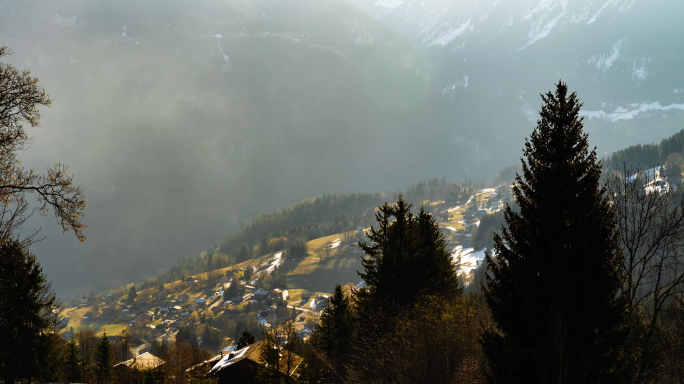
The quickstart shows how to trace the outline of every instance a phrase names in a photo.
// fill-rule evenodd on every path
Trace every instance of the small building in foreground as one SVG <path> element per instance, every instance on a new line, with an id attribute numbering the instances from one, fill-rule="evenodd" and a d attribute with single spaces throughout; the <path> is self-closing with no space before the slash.
<path id="1" fill-rule="evenodd" d="M 142 381 L 147 371 L 151 370 L 154 375 L 156 384 L 165 382 L 164 367 L 164 361 L 156 356 L 146 351 L 145 353 L 133 358 L 117 364 L 112 367 L 112 372 L 116 382 L 123 383 L 137 383 Z"/>
<path id="2" fill-rule="evenodd" d="M 222 357 L 205 376 L 216 379 L 218 384 L 239 383 L 254 383 L 260 367 L 262 367 L 260 360 L 263 342 L 260 341 L 254 344 L 249 345 L 237 351 L 231 352 Z M 302 370 L 303 359 L 295 354 L 281 349 L 278 373 L 279 376 L 278 381 L 287 382 L 288 378 L 298 378 Z"/>

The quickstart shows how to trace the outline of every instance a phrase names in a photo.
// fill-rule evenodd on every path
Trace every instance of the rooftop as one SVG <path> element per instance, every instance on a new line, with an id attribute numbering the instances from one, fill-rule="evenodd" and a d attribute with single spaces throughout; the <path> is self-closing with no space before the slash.
<path id="1" fill-rule="evenodd" d="M 114 368 L 121 366 L 125 366 L 134 369 L 142 371 L 149 369 L 153 369 L 158 367 L 164 363 L 164 361 L 148 352 L 146 352 L 132 359 L 127 360 L 118 364 L 114 365 Z"/>

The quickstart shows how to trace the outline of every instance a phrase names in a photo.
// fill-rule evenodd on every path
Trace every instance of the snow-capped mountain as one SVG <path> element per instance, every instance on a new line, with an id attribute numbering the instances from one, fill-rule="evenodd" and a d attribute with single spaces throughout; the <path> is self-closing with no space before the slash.
<path id="1" fill-rule="evenodd" d="M 482 111 L 482 105 L 507 113 L 513 113 L 533 125 L 539 103 L 538 93 L 551 89 L 551 83 L 562 77 L 585 103 L 584 111 L 588 119 L 587 126 L 600 148 L 611 151 L 630 143 L 656 141 L 681 128 L 684 105 L 684 73 L 680 70 L 684 62 L 684 24 L 680 22 L 684 11 L 684 3 L 676 0 L 536 0 L 514 1 L 486 0 L 350 0 L 425 51 L 434 64 L 436 80 L 433 85 L 445 98 L 454 101 L 454 105 L 469 122 L 484 128 L 486 133 L 478 138 L 504 135 L 501 123 L 513 130 L 511 138 L 519 136 L 520 132 L 511 126 L 520 124 L 500 120 L 496 114 L 482 114 L 486 119 L 474 118 L 467 111 Z"/>
<path id="2" fill-rule="evenodd" d="M 469 43 L 479 45 L 478 39 L 507 40 L 513 49 L 522 50 L 555 33 L 560 33 L 568 27 L 603 23 L 610 19 L 620 17 L 634 7 L 638 0 L 606 0 L 602 1 L 586 0 L 582 1 L 556 0 L 509 1 L 491 0 L 470 1 L 448 0 L 351 0 L 356 4 L 367 10 L 373 15 L 394 27 L 396 31 L 426 47 L 439 46 L 455 49 L 463 48 Z"/>

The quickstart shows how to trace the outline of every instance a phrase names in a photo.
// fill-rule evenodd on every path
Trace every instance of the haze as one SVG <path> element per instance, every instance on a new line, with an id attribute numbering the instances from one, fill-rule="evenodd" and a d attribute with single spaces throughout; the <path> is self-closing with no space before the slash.
<path id="1" fill-rule="evenodd" d="M 511 5 L 482 0 L 469 7 L 461 1 L 432 1 L 421 8 L 417 2 L 299 0 L 287 1 L 0 1 L 0 44 L 17 52 L 7 60 L 32 72 L 55 100 L 52 108 L 43 110 L 42 128 L 30 130 L 37 140 L 22 157 L 25 166 L 40 171 L 57 161 L 69 165 L 76 182 L 85 186 L 87 240 L 82 246 L 73 236 L 61 234 L 53 219 L 36 218 L 30 223 L 48 237 L 33 248 L 58 291 L 69 295 L 140 280 L 164 270 L 184 255 L 200 253 L 259 214 L 281 208 L 307 198 L 330 193 L 397 190 L 431 177 L 491 179 L 497 169 L 517 162 L 526 135 L 532 130 L 540 98 L 561 77 L 584 100 L 590 142 L 605 153 L 638 143 L 655 142 L 681 129 L 684 118 L 683 28 L 677 17 L 684 13 L 684 4 L 676 1 L 613 1 L 596 4 L 586 1 L 524 1 Z"/>

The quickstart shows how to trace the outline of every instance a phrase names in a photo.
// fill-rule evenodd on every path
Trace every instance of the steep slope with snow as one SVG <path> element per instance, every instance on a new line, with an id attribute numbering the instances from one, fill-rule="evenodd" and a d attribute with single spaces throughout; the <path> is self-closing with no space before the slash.
<path id="1" fill-rule="evenodd" d="M 350 0 L 419 47 L 435 64 L 435 86 L 471 124 L 481 127 L 482 134 L 477 138 L 490 146 L 497 146 L 493 141 L 483 141 L 493 134 L 518 141 L 524 126 L 530 127 L 534 122 L 540 101 L 537 94 L 551 88 L 552 82 L 561 78 L 569 83 L 585 103 L 586 115 L 591 118 L 587 125 L 594 143 L 604 150 L 614 150 L 622 146 L 639 142 L 658 140 L 679 130 L 683 124 L 681 109 L 684 101 L 684 74 L 680 69 L 684 63 L 684 25 L 680 22 L 684 11 L 684 2 L 673 0 L 536 0 L 514 1 L 484 0 Z M 499 112 L 469 117 L 466 111 L 494 110 Z M 499 140 L 500 145 L 511 141 Z"/>

